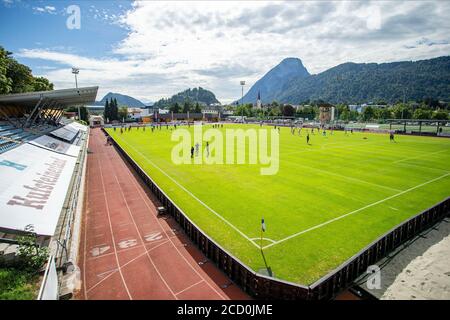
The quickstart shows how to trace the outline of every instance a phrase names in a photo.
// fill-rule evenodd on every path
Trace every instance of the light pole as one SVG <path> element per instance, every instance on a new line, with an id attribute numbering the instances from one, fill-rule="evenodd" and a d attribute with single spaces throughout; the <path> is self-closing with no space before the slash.
<path id="1" fill-rule="evenodd" d="M 241 102 L 242 114 L 241 112 L 242 118 L 242 122 L 244 122 L 243 117 L 243 110 L 244 112 L 243 105 L 243 94 L 245 83 L 245 81 L 241 80 L 240 83 L 242 90 Z"/>
<path id="2" fill-rule="evenodd" d="M 79 70 L 78 68 L 74 68 L 73 66 L 72 71 L 72 72 L 75 76 L 75 80 L 76 88 L 78 88 L 77 83 L 77 74 L 79 74 Z"/>
<path id="3" fill-rule="evenodd" d="M 76 89 L 77 87 L 78 89 L 77 80 L 77 74 L 79 74 L 79 69 L 77 68 L 72 67 L 72 73 L 74 74 L 75 78 Z M 80 107 L 78 104 L 78 120 L 81 120 L 80 111 Z"/>

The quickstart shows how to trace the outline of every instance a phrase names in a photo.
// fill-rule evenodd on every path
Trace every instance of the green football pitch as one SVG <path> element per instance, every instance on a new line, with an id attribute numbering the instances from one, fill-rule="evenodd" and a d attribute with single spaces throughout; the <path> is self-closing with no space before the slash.
<path id="1" fill-rule="evenodd" d="M 161 130 L 139 129 L 134 128 L 121 134 L 119 130 L 107 129 L 110 134 L 184 212 L 193 222 L 231 254 L 256 271 L 260 271 L 269 266 L 276 278 L 307 285 L 312 283 L 343 263 L 373 241 L 400 223 L 450 196 L 450 139 L 396 135 L 395 142 L 390 142 L 387 134 L 351 133 L 336 131 L 331 135 L 311 134 L 310 146 L 306 142 L 306 128 L 299 134 L 292 135 L 289 128 L 282 128 L 279 137 L 279 172 L 274 175 L 260 175 L 261 165 L 241 164 L 185 164 L 175 165 L 171 157 L 173 147 L 179 142 L 171 140 L 172 131 L 163 126 Z M 238 128 L 260 130 L 260 125 L 242 125 L 226 124 L 220 131 Z M 261 217 L 265 220 L 266 230 L 261 244 Z M 205 124 L 204 130 L 213 127 Z M 193 131 L 193 125 L 188 130 Z"/>

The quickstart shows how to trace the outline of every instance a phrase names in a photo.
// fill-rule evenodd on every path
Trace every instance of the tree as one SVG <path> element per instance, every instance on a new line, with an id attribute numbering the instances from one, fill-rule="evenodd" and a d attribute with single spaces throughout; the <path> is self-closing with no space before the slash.
<path id="1" fill-rule="evenodd" d="M 424 104 L 429 108 L 434 109 L 440 107 L 439 100 L 428 97 L 426 97 L 423 101 Z"/>
<path id="2" fill-rule="evenodd" d="M 395 105 L 391 108 L 392 113 L 394 118 L 399 119 L 410 119 L 412 116 L 412 108 L 408 104 L 400 103 Z"/>
<path id="3" fill-rule="evenodd" d="M 105 116 L 108 120 L 110 122 L 116 120 L 118 120 L 118 111 L 117 100 L 114 98 L 110 98 L 112 99 L 108 101 L 108 99 L 107 99 L 105 107 Z"/>
<path id="4" fill-rule="evenodd" d="M 281 112 L 280 107 L 277 102 L 277 105 L 276 106 L 272 106 L 269 110 L 269 113 L 268 111 L 269 116 L 273 116 L 278 117 L 276 116 L 281 116 Z"/>
<path id="5" fill-rule="evenodd" d="M 18 245 L 18 250 L 17 255 L 19 258 L 19 264 L 21 268 L 35 272 L 39 270 L 44 264 L 47 260 L 48 256 L 48 247 L 40 247 L 37 243 L 37 235 L 34 231 L 33 225 L 27 225 L 25 228 L 24 233 L 17 237 Z"/>
<path id="6" fill-rule="evenodd" d="M 291 105 L 287 104 L 282 107 L 282 112 L 283 116 L 285 116 L 292 117 L 295 113 L 295 108 Z"/>
<path id="7" fill-rule="evenodd" d="M 422 119 L 427 120 L 431 119 L 432 113 L 432 111 L 430 110 L 419 108 L 414 111 L 413 118 L 416 119 Z"/>
<path id="8" fill-rule="evenodd" d="M 120 107 L 118 110 L 118 116 L 120 121 L 125 120 L 127 119 L 128 115 L 128 108 L 126 107 Z"/>
<path id="9" fill-rule="evenodd" d="M 33 91 L 33 82 L 34 80 L 30 68 L 24 65 L 19 63 L 15 59 L 10 59 L 10 60 L 7 66 L 7 72 L 8 76 L 12 81 L 12 88 L 11 93 L 21 93 Z"/>
<path id="10" fill-rule="evenodd" d="M 391 111 L 387 108 L 379 108 L 375 109 L 375 117 L 376 119 L 380 119 L 384 120 L 387 119 L 392 118 Z"/>
<path id="11" fill-rule="evenodd" d="M 235 115 L 238 116 L 244 116 L 249 117 L 253 116 L 253 108 L 252 104 L 246 104 L 242 105 L 239 105 L 236 109 Z"/>
<path id="12" fill-rule="evenodd" d="M 110 107 L 110 121 L 118 120 L 118 104 L 116 98 L 112 99 L 111 98 Z"/>
<path id="13" fill-rule="evenodd" d="M 40 91 L 53 90 L 53 84 L 43 77 L 35 77 L 33 76 L 30 68 L 18 62 L 10 56 L 13 54 L 0 46 L 0 94 L 16 93 L 20 93 L 36 91 Z"/>
<path id="14" fill-rule="evenodd" d="M 347 120 L 352 121 L 356 121 L 358 119 L 359 115 L 357 111 L 355 110 L 351 110 L 349 113 L 349 119 Z"/>
<path id="15" fill-rule="evenodd" d="M 53 83 L 52 83 L 47 79 L 43 77 L 34 77 L 33 87 L 34 91 L 46 91 L 53 90 Z"/>
<path id="16" fill-rule="evenodd" d="M 106 99 L 104 111 L 104 119 L 107 123 L 108 122 L 111 120 L 110 115 L 110 107 L 108 99 Z"/>
<path id="17" fill-rule="evenodd" d="M 201 108 L 198 102 L 195 104 L 194 112 L 197 113 L 201 113 Z"/>
<path id="18" fill-rule="evenodd" d="M 448 111 L 442 110 L 438 110 L 434 112 L 433 111 L 432 118 L 434 120 L 447 120 L 449 119 L 449 115 Z"/>
<path id="19" fill-rule="evenodd" d="M 86 106 L 80 106 L 80 120 L 87 122 L 88 122 L 89 115 L 88 108 L 87 110 Z"/>
<path id="20" fill-rule="evenodd" d="M 189 102 L 187 101 L 185 101 L 183 105 L 183 109 L 182 112 L 185 113 L 190 112 L 191 110 L 191 106 Z"/>
<path id="21" fill-rule="evenodd" d="M 193 101 L 199 102 L 201 104 L 210 105 L 215 103 L 219 103 L 215 96 L 212 92 L 199 87 L 199 88 L 188 89 L 184 91 L 178 93 L 169 98 L 164 98 L 154 103 L 153 107 L 164 108 L 168 108 L 172 107 L 177 102 L 180 106 L 184 106 L 184 103 L 187 102 L 192 106 Z"/>
<path id="22" fill-rule="evenodd" d="M 12 53 L 6 51 L 3 47 L 0 46 L 0 94 L 7 94 L 11 92 L 12 88 L 12 79 L 8 77 L 7 70 L 8 70 L 7 66 L 9 60 L 8 55 Z"/>
<path id="23" fill-rule="evenodd" d="M 174 102 L 176 103 L 172 105 L 169 109 L 171 112 L 176 113 L 180 113 L 180 107 L 178 103 L 179 102 Z"/>
<path id="24" fill-rule="evenodd" d="M 361 115 L 362 120 L 365 121 L 369 121 L 374 118 L 375 114 L 374 109 L 370 106 L 366 106 L 368 107 L 365 107 Z"/>
<path id="25" fill-rule="evenodd" d="M 314 107 L 310 106 L 304 106 L 297 109 L 296 114 L 299 117 L 303 118 L 307 119 L 306 118 L 311 120 L 315 118 L 316 114 L 316 110 Z"/>

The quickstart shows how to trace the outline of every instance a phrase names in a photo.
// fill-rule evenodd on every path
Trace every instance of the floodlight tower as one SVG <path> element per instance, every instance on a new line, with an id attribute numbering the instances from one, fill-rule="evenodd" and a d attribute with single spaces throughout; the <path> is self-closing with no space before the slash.
<path id="1" fill-rule="evenodd" d="M 72 74 L 76 75 L 75 76 L 75 80 L 76 88 L 78 88 L 77 83 L 77 74 L 79 74 L 79 69 L 77 68 L 72 67 Z"/>
<path id="2" fill-rule="evenodd" d="M 72 67 L 72 74 L 74 74 L 75 78 L 76 89 L 77 87 L 78 89 L 77 80 L 77 74 L 79 74 L 79 69 L 74 67 Z M 78 119 L 81 120 L 80 111 L 80 107 L 78 104 Z"/>
<path id="3" fill-rule="evenodd" d="M 241 80 L 240 83 L 242 90 L 241 102 L 242 114 L 242 122 L 244 122 L 243 119 L 243 94 L 245 83 L 245 81 L 243 80 Z"/>

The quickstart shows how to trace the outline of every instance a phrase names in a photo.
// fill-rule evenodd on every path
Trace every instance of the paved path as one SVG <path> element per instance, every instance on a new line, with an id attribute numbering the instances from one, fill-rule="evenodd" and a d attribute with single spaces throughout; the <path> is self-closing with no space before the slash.
<path id="1" fill-rule="evenodd" d="M 81 291 L 76 297 L 82 299 L 249 299 L 235 284 L 225 286 L 230 283 L 228 278 L 210 262 L 200 265 L 206 258 L 188 239 L 173 219 L 169 217 L 159 218 L 156 213 L 157 201 L 148 191 L 112 146 L 107 146 L 105 136 L 100 129 L 92 129 L 90 135 L 87 169 L 87 184 L 80 251 L 81 278 L 83 282 Z"/>

